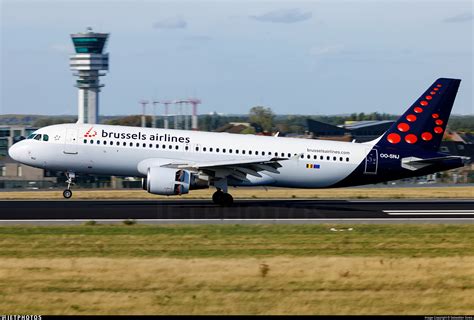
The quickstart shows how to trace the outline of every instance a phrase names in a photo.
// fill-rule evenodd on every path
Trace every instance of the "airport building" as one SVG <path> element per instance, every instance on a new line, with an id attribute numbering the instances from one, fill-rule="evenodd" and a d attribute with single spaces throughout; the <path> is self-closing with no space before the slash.
<path id="1" fill-rule="evenodd" d="M 99 94 L 100 90 L 104 85 L 100 83 L 99 78 L 105 75 L 104 71 L 108 71 L 109 65 L 109 54 L 104 52 L 109 34 L 105 33 L 99 33 L 93 32 L 89 27 L 85 33 L 81 33 L 71 34 L 71 38 L 75 49 L 75 54 L 70 57 L 70 69 L 75 72 L 74 75 L 77 76 L 76 85 L 78 89 L 78 123 L 89 123 L 93 124 L 98 123 L 99 115 Z"/>

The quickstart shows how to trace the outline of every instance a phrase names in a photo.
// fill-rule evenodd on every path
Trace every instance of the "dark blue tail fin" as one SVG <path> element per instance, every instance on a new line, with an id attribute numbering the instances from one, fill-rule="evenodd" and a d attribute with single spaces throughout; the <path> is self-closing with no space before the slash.
<path id="1" fill-rule="evenodd" d="M 391 147 L 396 148 L 401 147 L 407 149 L 422 149 L 428 151 L 437 151 L 440 145 L 452 108 L 461 80 L 455 79 L 440 78 L 434 82 L 390 128 L 376 144 L 380 147 Z"/>

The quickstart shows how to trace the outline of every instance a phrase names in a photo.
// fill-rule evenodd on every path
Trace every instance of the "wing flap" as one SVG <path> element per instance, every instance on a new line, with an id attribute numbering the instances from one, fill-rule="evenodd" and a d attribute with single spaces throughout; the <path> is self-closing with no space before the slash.
<path id="1" fill-rule="evenodd" d="M 282 160 L 286 160 L 289 158 L 283 158 L 263 157 L 261 158 L 257 158 L 245 160 L 238 159 L 234 160 L 213 161 L 207 162 L 200 162 L 192 164 L 191 167 L 198 169 L 202 168 L 219 167 L 226 167 L 234 165 L 238 166 L 256 164 L 263 164 L 276 162 Z"/>

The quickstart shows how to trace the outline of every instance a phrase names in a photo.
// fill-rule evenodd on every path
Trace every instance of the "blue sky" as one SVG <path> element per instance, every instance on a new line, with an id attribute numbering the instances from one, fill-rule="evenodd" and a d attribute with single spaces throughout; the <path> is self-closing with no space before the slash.
<path id="1" fill-rule="evenodd" d="M 111 115 L 140 113 L 139 99 L 175 99 L 195 96 L 203 100 L 199 113 L 217 112 L 237 114 L 247 113 L 253 105 L 266 105 L 279 114 L 340 114 L 358 112 L 382 112 L 401 114 L 437 77 L 450 77 L 463 79 L 453 112 L 457 114 L 474 114 L 473 93 L 473 1 L 467 1 L 226 1 L 36 1 L 0 0 L 1 54 L 0 113 L 77 114 L 77 94 L 68 59 L 73 50 L 69 35 L 91 26 L 95 31 L 111 33 L 107 49 L 110 54 L 110 71 L 101 81 L 106 85 L 101 94 L 101 114 Z"/>

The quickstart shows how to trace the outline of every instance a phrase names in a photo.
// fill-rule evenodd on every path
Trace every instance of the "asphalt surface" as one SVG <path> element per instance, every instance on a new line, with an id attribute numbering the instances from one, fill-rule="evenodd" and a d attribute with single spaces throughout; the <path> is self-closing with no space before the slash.
<path id="1" fill-rule="evenodd" d="M 83 201 L 79 200 L 23 201 L 0 201 L 0 224 L 76 224 L 91 220 L 108 223 L 117 223 L 127 219 L 133 219 L 139 222 L 152 223 L 290 223 L 444 223 L 474 223 L 474 200 L 393 200 L 389 201 L 345 200 L 236 200 L 232 207 L 220 207 L 207 200 L 162 200 L 156 201 L 144 200 L 111 200 Z"/>

